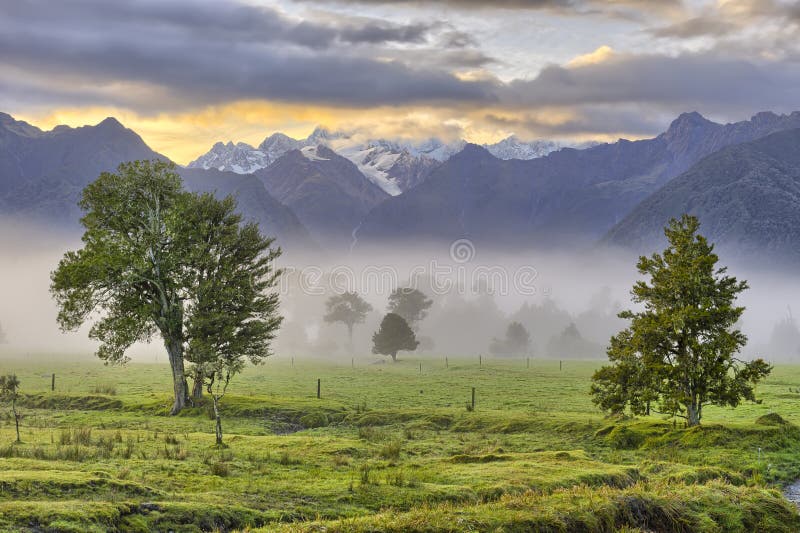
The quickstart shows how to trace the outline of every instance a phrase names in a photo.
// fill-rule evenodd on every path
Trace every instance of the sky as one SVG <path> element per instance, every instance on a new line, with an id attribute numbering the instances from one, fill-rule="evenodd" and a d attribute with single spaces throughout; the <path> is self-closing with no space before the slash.
<path id="1" fill-rule="evenodd" d="M 800 2 L 777 0 L 455 0 L 428 1 L 402 0 L 213 0 L 137 0 L 121 2 L 102 0 L 0 0 L 0 110 L 40 127 L 93 124 L 111 115 L 139 133 L 152 148 L 184 164 L 208 150 L 215 141 L 258 143 L 276 130 L 302 138 L 319 125 L 338 130 L 359 131 L 374 137 L 465 139 L 477 143 L 494 142 L 512 134 L 524 139 L 612 140 L 658 135 L 679 113 L 695 110 L 720 123 L 746 119 L 759 111 L 792 112 L 800 107 Z"/>

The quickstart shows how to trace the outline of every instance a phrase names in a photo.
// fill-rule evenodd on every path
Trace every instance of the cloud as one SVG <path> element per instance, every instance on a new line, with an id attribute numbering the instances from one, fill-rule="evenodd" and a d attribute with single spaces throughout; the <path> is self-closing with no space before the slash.
<path id="1" fill-rule="evenodd" d="M 188 106 L 254 98 L 360 106 L 421 101 L 456 100 L 485 100 L 491 96 L 486 82 L 463 82 L 444 69 L 412 66 L 400 60 L 379 60 L 381 49 L 372 46 L 394 42 L 417 43 L 424 41 L 441 25 L 425 23 L 398 24 L 361 18 L 327 23 L 292 19 L 272 9 L 232 3 L 158 2 L 119 3 L 102 0 L 78 0 L 45 6 L 35 0 L 16 1 L 0 22 L 0 66 L 27 72 L 27 84 L 39 85 L 43 91 L 80 92 L 85 86 L 107 88 L 98 104 L 142 106 L 142 102 L 123 91 L 110 90 L 116 85 L 150 87 L 151 96 L 163 91 L 175 95 Z M 175 105 L 176 97 L 146 101 L 153 112 Z M 486 60 L 475 56 L 460 59 L 472 66 Z M 14 80 L 6 75 L 4 81 L 14 87 Z"/>
<path id="2" fill-rule="evenodd" d="M 575 57 L 566 64 L 566 68 L 574 68 L 601 63 L 609 60 L 614 55 L 614 51 L 610 46 L 604 45 L 594 50 L 593 52 Z"/>
<path id="3" fill-rule="evenodd" d="M 755 105 L 758 109 L 788 110 L 797 105 L 795 88 L 800 82 L 800 68 L 778 62 L 754 62 L 712 53 L 686 53 L 674 56 L 651 54 L 617 54 L 602 62 L 573 68 L 554 66 L 547 67 L 533 80 L 515 80 L 502 88 L 498 97 L 507 104 L 519 107 L 535 106 L 565 106 L 646 104 L 655 109 L 670 109 L 676 111 L 691 109 L 700 109 L 706 112 L 731 113 L 750 112 Z"/>
<path id="4" fill-rule="evenodd" d="M 418 7 L 438 7 L 442 6 L 483 10 L 548 10 L 561 13 L 606 15 L 614 17 L 625 15 L 653 13 L 672 13 L 682 10 L 683 1 L 679 0 L 494 0 L 488 2 L 484 0 L 335 0 L 343 5 L 349 3 L 367 5 L 407 6 Z M 320 0 L 305 0 L 313 3 Z"/>
<path id="5" fill-rule="evenodd" d="M 640 136 L 657 133 L 678 113 L 695 108 L 718 119 L 740 119 L 759 110 L 791 111 L 797 104 L 793 88 L 800 86 L 800 57 L 778 52 L 798 47 L 792 33 L 798 10 L 767 0 L 733 0 L 719 5 L 721 23 L 745 32 L 749 13 L 767 13 L 770 21 L 780 20 L 786 31 L 767 31 L 759 47 L 744 39 L 730 40 L 706 23 L 712 13 L 700 10 L 660 28 L 665 46 L 636 47 L 619 38 L 564 63 L 548 65 L 529 77 L 513 63 L 529 52 L 521 43 L 518 50 L 479 46 L 488 29 L 515 13 L 503 13 L 476 24 L 474 13 L 463 18 L 414 20 L 420 12 L 405 8 L 395 20 L 309 10 L 301 16 L 251 4 L 144 0 L 137 2 L 19 0 L 8 5 L 0 22 L 0 110 L 68 108 L 84 106 L 130 112 L 170 154 L 190 152 L 182 143 L 204 143 L 214 135 L 242 139 L 233 124 L 246 122 L 247 109 L 261 109 L 255 122 L 246 124 L 246 141 L 257 143 L 269 129 L 307 129 L 327 119 L 335 126 L 351 121 L 389 133 L 429 135 L 437 123 L 445 136 L 457 130 L 488 142 L 507 132 L 528 132 L 530 136 Z M 645 10 L 652 2 L 575 0 L 526 2 L 500 1 L 508 9 L 553 9 L 583 12 L 607 7 Z M 218 119 L 199 136 L 192 133 L 197 115 L 222 108 L 234 118 Z M 684 46 L 683 39 L 715 33 L 721 34 L 706 46 Z M 478 7 L 478 2 L 465 0 L 447 2 L 454 7 Z M 367 3 L 412 5 L 404 1 L 363 0 Z M 651 35 L 634 30 L 635 36 L 653 42 Z M 577 22 L 576 27 L 596 27 L 595 21 Z M 494 72 L 512 72 L 501 81 Z M 151 122 L 162 117 L 164 128 Z M 602 42 L 587 44 L 586 51 Z"/>

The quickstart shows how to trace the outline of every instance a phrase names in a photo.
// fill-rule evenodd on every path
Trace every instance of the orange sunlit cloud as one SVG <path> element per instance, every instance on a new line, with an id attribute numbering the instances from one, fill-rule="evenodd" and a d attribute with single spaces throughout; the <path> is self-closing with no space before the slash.
<path id="1" fill-rule="evenodd" d="M 57 109 L 47 113 L 21 115 L 16 117 L 47 130 L 63 123 L 73 127 L 97 123 L 111 115 L 139 134 L 150 147 L 181 164 L 186 164 L 205 152 L 217 141 L 245 142 L 256 146 L 269 134 L 279 131 L 296 138 L 304 138 L 317 126 L 352 132 L 368 131 L 370 136 L 389 138 L 421 138 L 436 136 L 449 140 L 461 138 L 478 143 L 492 143 L 513 134 L 529 138 L 544 136 L 523 127 L 515 128 L 496 124 L 485 120 L 487 114 L 499 117 L 513 118 L 519 114 L 507 110 L 419 107 L 380 107 L 369 109 L 355 109 L 283 104 L 260 101 L 242 101 L 224 105 L 207 107 L 196 111 L 170 114 L 141 115 L 129 110 L 111 107 L 78 107 Z M 574 112 L 554 109 L 535 113 L 535 123 L 554 126 L 574 119 Z"/>

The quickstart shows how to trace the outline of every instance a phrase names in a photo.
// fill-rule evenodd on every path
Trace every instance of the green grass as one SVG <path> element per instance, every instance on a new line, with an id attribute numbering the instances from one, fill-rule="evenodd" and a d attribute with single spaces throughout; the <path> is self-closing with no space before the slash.
<path id="1" fill-rule="evenodd" d="M 734 409 L 706 409 L 703 428 L 684 429 L 681 423 L 656 417 L 622 420 L 607 419 L 593 407 L 588 394 L 589 379 L 597 363 L 566 361 L 561 372 L 557 361 L 535 361 L 528 370 L 524 361 L 450 359 L 446 369 L 443 359 L 410 359 L 394 364 L 373 365 L 366 359 L 347 365 L 276 358 L 237 377 L 222 404 L 227 448 L 216 449 L 207 404 L 188 409 L 178 417 L 168 417 L 170 378 L 167 366 L 134 364 L 119 369 L 93 362 L 50 364 L 16 361 L 2 363 L 0 373 L 16 371 L 22 381 L 22 444 L 15 445 L 12 419 L 0 408 L 0 530 L 34 529 L 60 531 L 226 531 L 253 528 L 311 531 L 533 531 L 800 531 L 800 516 L 776 489 L 800 477 L 800 386 L 800 366 L 780 366 L 758 390 L 761 402 Z M 466 409 L 473 386 L 476 390 L 476 411 Z M 316 379 L 322 379 L 322 398 L 316 399 Z M 56 372 L 56 392 L 50 391 L 50 373 Z"/>

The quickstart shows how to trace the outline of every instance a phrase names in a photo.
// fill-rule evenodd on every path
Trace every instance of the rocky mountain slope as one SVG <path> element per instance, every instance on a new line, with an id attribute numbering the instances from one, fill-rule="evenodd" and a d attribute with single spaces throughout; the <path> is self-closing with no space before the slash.
<path id="1" fill-rule="evenodd" d="M 669 219 L 687 213 L 698 216 L 702 225 L 701 231 L 730 256 L 737 256 L 743 259 L 759 257 L 784 258 L 796 263 L 800 256 L 800 128 L 773 134 L 758 140 L 725 148 L 703 159 L 686 172 L 671 181 L 640 204 L 618 224 L 613 227 L 605 238 L 606 243 L 632 248 L 641 253 L 647 253 L 664 245 L 663 228 Z"/>

